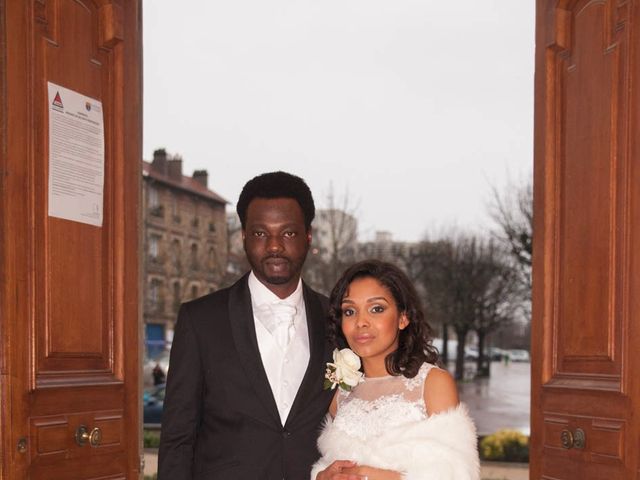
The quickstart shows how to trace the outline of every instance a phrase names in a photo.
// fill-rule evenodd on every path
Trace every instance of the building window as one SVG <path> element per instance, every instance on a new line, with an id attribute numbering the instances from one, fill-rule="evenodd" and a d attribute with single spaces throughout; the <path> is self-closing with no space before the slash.
<path id="1" fill-rule="evenodd" d="M 191 245 L 191 253 L 190 251 L 191 257 L 191 266 L 192 270 L 197 270 L 198 268 L 198 247 L 195 243 Z"/>
<path id="2" fill-rule="evenodd" d="M 149 209 L 153 209 L 159 206 L 159 197 L 158 192 L 156 188 L 150 185 L 148 189 L 148 199 Z"/>
<path id="3" fill-rule="evenodd" d="M 148 189 L 148 207 L 150 215 L 162 218 L 164 215 L 164 207 L 160 203 L 158 190 L 154 187 L 150 185 Z"/>
<path id="4" fill-rule="evenodd" d="M 215 249 L 213 246 L 209 247 L 208 256 L 208 266 L 211 271 L 215 271 L 217 262 L 216 261 L 216 253 Z"/>
<path id="5" fill-rule="evenodd" d="M 196 285 L 192 285 L 191 290 L 191 297 L 192 299 L 197 298 L 198 294 L 198 286 Z"/>
<path id="6" fill-rule="evenodd" d="M 178 199 L 175 195 L 173 196 L 172 197 L 172 216 L 174 223 L 180 223 L 181 219 L 179 212 L 179 204 Z"/>
<path id="7" fill-rule="evenodd" d="M 150 214 L 157 217 L 163 218 L 164 216 L 164 208 L 162 205 L 158 205 L 158 206 L 150 208 Z"/>
<path id="8" fill-rule="evenodd" d="M 180 269 L 181 265 L 180 258 L 180 253 L 181 247 L 180 242 L 177 238 L 172 241 L 171 250 L 172 264 L 176 269 Z"/>
<path id="9" fill-rule="evenodd" d="M 214 222 L 209 222 L 209 232 L 211 233 L 215 233 L 216 231 L 216 226 Z"/>
<path id="10" fill-rule="evenodd" d="M 159 246 L 161 238 L 160 236 L 152 233 L 149 237 L 149 244 L 148 246 L 149 256 L 151 260 L 155 261 L 159 260 L 160 252 Z"/>
<path id="11" fill-rule="evenodd" d="M 162 286 L 162 281 L 156 278 L 152 278 L 150 283 L 149 294 L 149 299 L 151 306 L 158 310 L 162 310 L 163 305 L 162 304 L 161 290 Z"/>

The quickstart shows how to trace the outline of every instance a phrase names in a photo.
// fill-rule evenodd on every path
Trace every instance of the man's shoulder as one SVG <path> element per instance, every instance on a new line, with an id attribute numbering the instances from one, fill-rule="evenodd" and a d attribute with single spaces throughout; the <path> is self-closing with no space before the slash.
<path id="1" fill-rule="evenodd" d="M 210 312 L 213 309 L 222 308 L 227 306 L 230 294 L 234 291 L 242 288 L 246 286 L 246 276 L 244 276 L 233 284 L 192 300 L 184 303 L 182 307 L 192 312 L 206 311 Z"/>

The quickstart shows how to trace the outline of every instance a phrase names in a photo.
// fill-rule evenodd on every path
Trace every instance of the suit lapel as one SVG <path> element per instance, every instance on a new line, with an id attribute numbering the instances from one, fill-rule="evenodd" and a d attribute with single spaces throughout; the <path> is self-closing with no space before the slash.
<path id="1" fill-rule="evenodd" d="M 310 355 L 308 366 L 286 422 L 286 426 L 289 426 L 304 409 L 308 402 L 317 392 L 318 387 L 322 384 L 322 377 L 324 373 L 325 366 L 324 362 L 326 334 L 325 326 L 326 324 L 326 314 L 320 302 L 318 295 L 303 284 L 303 290 L 309 335 Z"/>
<path id="2" fill-rule="evenodd" d="M 255 329 L 250 292 L 247 283 L 248 275 L 246 275 L 230 290 L 229 303 L 229 316 L 233 338 L 243 367 L 246 373 L 247 379 L 251 382 L 257 396 L 263 404 L 271 419 L 280 425 L 280 419 L 277 407 L 260 355 Z"/>

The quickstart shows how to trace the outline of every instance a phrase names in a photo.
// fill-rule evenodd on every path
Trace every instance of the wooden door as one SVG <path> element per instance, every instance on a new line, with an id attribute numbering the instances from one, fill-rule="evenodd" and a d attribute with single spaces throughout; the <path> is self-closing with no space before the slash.
<path id="1" fill-rule="evenodd" d="M 138 259 L 138 216 L 141 152 L 141 2 L 137 0 L 0 0 L 0 280 L 0 479 L 131 479 L 139 477 L 140 455 Z M 67 133 L 81 150 L 98 139 L 103 141 L 103 161 L 92 174 L 75 163 L 58 162 L 55 167 L 58 177 L 69 176 L 76 189 L 65 197 L 92 185 L 102 168 L 103 187 L 100 201 L 89 207 L 97 213 L 102 206 L 102 221 L 92 223 L 50 215 L 53 164 L 50 156 L 61 137 L 49 120 L 52 103 L 60 103 L 59 111 L 82 117 L 82 112 L 69 111 L 68 100 L 85 97 L 86 110 L 101 113 L 103 132 L 88 140 L 71 117 Z M 48 92 L 49 82 L 60 88 L 61 98 L 52 102 Z M 72 207 L 79 207 L 87 199 L 81 195 Z M 74 154 L 82 161 L 86 153 L 77 150 Z M 89 438 L 78 435 L 83 425 Z"/>
<path id="2" fill-rule="evenodd" d="M 640 479 L 640 274 L 640 20 L 640 0 L 537 0 L 534 199 L 535 203 L 534 258 L 534 305 L 532 338 L 532 426 L 531 479 Z"/>

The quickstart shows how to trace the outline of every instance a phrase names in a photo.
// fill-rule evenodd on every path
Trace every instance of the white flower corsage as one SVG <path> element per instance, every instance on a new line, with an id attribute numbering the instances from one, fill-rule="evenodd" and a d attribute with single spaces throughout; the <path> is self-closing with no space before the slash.
<path id="1" fill-rule="evenodd" d="M 350 348 L 345 348 L 341 350 L 335 349 L 333 352 L 333 363 L 328 362 L 325 374 L 324 389 L 334 389 L 337 385 L 344 390 L 349 391 L 363 380 L 363 373 L 359 371 L 361 364 L 360 359 Z"/>

